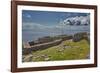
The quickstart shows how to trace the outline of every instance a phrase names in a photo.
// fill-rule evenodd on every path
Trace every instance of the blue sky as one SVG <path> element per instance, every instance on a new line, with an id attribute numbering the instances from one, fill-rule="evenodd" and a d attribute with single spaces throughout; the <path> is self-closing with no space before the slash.
<path id="1" fill-rule="evenodd" d="M 33 23 L 31 22 L 45 25 L 52 26 L 50 25 L 55 25 L 59 24 L 60 20 L 63 20 L 70 17 L 81 16 L 86 16 L 90 13 L 79 13 L 75 12 L 77 13 L 73 12 L 75 13 L 69 12 L 57 12 L 43 11 L 39 11 L 27 10 L 23 10 L 22 13 L 22 22 L 26 22 Z"/>
<path id="2" fill-rule="evenodd" d="M 67 12 L 58 12 L 42 11 L 23 10 L 22 13 L 22 35 L 23 41 L 28 41 L 35 40 L 41 37 L 48 36 L 61 35 L 62 33 L 62 29 L 63 29 L 63 33 L 66 34 L 73 34 L 77 32 L 86 31 L 86 32 L 90 30 L 90 14 L 88 13 L 79 13 L 75 12 L 77 13 Z M 63 25 L 63 28 L 62 26 L 63 23 L 68 24 L 69 24 L 68 20 L 69 20 L 74 24 L 73 26 L 69 26 Z M 83 26 L 76 26 L 80 20 L 81 23 L 79 23 Z M 88 25 L 86 26 L 83 25 L 85 24 L 88 23 Z"/>

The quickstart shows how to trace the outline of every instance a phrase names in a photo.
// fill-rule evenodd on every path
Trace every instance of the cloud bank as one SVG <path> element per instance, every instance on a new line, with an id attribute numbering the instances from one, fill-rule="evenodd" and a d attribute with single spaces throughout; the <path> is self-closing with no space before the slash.
<path id="1" fill-rule="evenodd" d="M 86 16 L 78 16 L 72 17 L 65 19 L 62 23 L 66 25 L 77 25 L 77 26 L 81 25 L 86 26 L 86 25 L 90 25 L 90 16 L 88 15 Z"/>
<path id="2" fill-rule="evenodd" d="M 90 16 L 88 15 L 86 16 L 80 16 L 70 17 L 65 19 L 61 21 L 60 22 L 60 23 L 52 25 L 53 26 L 42 25 L 44 24 L 32 23 L 34 22 L 30 23 L 28 22 L 24 23 L 24 21 L 22 25 L 23 29 L 23 30 L 30 31 L 42 31 L 40 32 L 45 31 L 53 31 L 51 32 L 55 31 L 53 32 L 58 31 L 62 30 L 60 29 L 71 30 L 89 30 L 90 28 Z"/>

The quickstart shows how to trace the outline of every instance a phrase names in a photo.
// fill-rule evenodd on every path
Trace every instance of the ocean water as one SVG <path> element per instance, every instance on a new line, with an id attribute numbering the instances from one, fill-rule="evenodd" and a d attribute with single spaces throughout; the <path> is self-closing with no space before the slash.
<path id="1" fill-rule="evenodd" d="M 39 38 L 46 36 L 53 36 L 65 34 L 68 35 L 72 35 L 79 32 L 88 32 L 89 34 L 90 30 L 89 29 L 85 29 L 83 30 L 80 29 L 76 30 L 66 30 L 60 31 L 62 30 L 56 31 L 57 30 L 47 31 L 43 30 L 45 31 L 35 31 L 31 30 L 33 31 L 30 31 L 26 30 L 28 31 L 24 30 L 22 32 L 22 38 L 23 42 L 27 42 L 37 40 Z"/>

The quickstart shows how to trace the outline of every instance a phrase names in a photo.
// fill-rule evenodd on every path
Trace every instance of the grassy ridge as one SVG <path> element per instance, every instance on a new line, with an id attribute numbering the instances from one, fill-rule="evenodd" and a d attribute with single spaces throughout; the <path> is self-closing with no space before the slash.
<path id="1" fill-rule="evenodd" d="M 48 48 L 44 50 L 40 50 L 35 52 L 32 52 L 32 56 L 33 55 L 30 61 L 47 61 L 45 59 L 47 58 L 48 61 L 52 61 L 63 60 L 71 60 L 82 59 L 86 59 L 87 55 L 89 54 L 90 48 L 90 47 L 87 41 L 86 40 L 82 40 L 78 42 L 74 42 L 69 40 L 68 42 L 68 40 L 63 42 L 60 44 L 60 45 Z"/>

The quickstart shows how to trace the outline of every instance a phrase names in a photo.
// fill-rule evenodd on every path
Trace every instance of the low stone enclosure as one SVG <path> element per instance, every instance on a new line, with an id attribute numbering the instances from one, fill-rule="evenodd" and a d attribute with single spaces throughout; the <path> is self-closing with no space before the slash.
<path id="1" fill-rule="evenodd" d="M 72 39 L 74 42 L 77 42 L 83 39 L 86 39 L 87 41 L 89 41 L 88 34 L 86 32 L 83 32 L 83 33 L 77 33 L 72 36 L 65 36 L 63 38 L 58 38 L 53 40 L 50 38 L 50 40 L 49 41 L 47 36 L 45 39 L 43 38 L 42 40 L 40 40 L 41 42 L 38 43 L 38 44 L 36 43 L 35 45 L 34 42 L 31 42 L 31 46 L 29 42 L 28 43 L 24 44 L 24 46 L 23 46 L 23 50 L 22 50 L 23 51 L 22 54 L 28 54 L 31 53 L 32 51 L 43 50 L 43 49 L 46 49 L 50 47 L 52 47 L 60 44 L 63 41 Z M 44 41 L 45 40 L 45 41 Z"/>
<path id="2" fill-rule="evenodd" d="M 56 40 L 51 42 L 40 44 L 39 44 L 32 46 L 28 46 L 23 48 L 23 54 L 27 54 L 32 52 L 33 51 L 41 50 L 54 46 L 59 45 L 62 41 L 62 39 L 58 39 L 60 40 Z"/>

